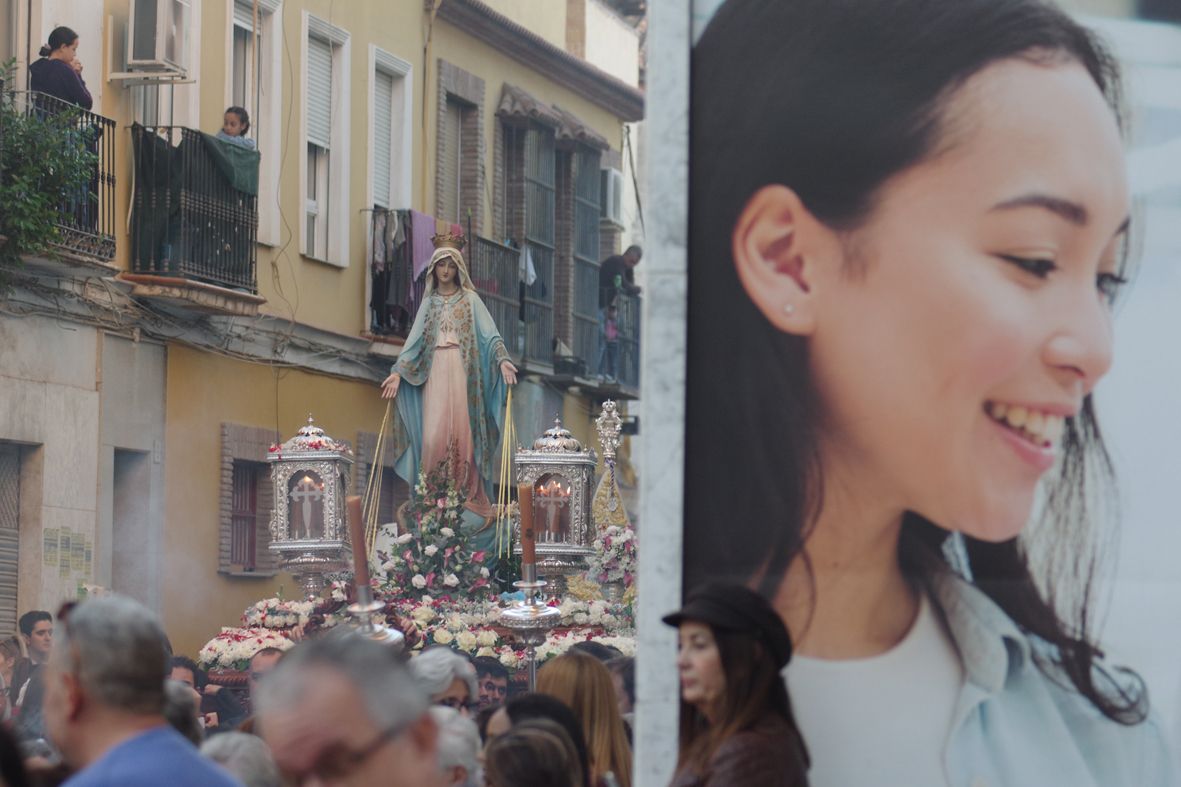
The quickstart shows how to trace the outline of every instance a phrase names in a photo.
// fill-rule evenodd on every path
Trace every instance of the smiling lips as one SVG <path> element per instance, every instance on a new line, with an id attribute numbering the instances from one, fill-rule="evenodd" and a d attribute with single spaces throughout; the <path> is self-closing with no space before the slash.
<path id="1" fill-rule="evenodd" d="M 1009 405 L 997 402 L 987 402 L 985 409 L 987 414 L 995 421 L 1012 431 L 1042 450 L 1055 449 L 1065 430 L 1065 416 L 1036 410 L 1019 405 Z"/>

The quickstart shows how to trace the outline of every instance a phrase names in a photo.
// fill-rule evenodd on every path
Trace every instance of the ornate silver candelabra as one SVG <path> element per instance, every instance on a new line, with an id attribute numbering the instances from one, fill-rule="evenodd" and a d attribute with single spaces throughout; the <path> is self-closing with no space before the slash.
<path id="1" fill-rule="evenodd" d="M 538 580 L 535 564 L 523 564 L 522 569 L 522 580 L 513 584 L 524 592 L 525 597 L 523 601 L 517 602 L 500 613 L 501 624 L 512 632 L 515 638 L 525 645 L 528 668 L 528 691 L 534 691 L 536 687 L 536 648 L 545 642 L 549 632 L 561 622 L 561 613 L 556 609 L 547 605 L 540 597 L 540 590 L 548 584 L 544 581 Z"/>

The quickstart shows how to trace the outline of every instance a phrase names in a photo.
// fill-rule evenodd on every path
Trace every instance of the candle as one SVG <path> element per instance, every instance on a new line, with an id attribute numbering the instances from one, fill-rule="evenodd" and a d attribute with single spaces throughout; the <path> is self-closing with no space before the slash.
<path id="1" fill-rule="evenodd" d="M 520 536 L 522 551 L 522 564 L 527 565 L 535 565 L 535 551 L 536 535 L 534 530 L 533 513 L 533 491 L 531 483 L 518 485 L 520 516 Z"/>
<path id="2" fill-rule="evenodd" d="M 358 589 L 369 586 L 369 578 L 368 561 L 366 551 L 366 543 L 362 513 L 362 499 L 358 496 L 348 496 L 346 500 L 347 517 L 352 547 L 354 564 L 355 584 Z"/>

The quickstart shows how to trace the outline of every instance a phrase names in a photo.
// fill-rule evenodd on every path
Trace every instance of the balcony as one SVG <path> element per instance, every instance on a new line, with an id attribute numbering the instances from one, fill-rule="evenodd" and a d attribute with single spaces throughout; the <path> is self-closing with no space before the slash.
<path id="1" fill-rule="evenodd" d="M 145 127 L 137 124 L 131 128 L 135 178 L 131 226 L 131 273 L 121 277 L 135 285 L 132 294 L 177 302 L 189 309 L 226 314 L 253 315 L 264 300 L 257 295 L 256 266 L 258 154 L 192 129 L 172 126 Z"/>
<path id="2" fill-rule="evenodd" d="M 404 236 L 405 211 L 374 209 L 370 222 L 372 256 L 370 262 L 371 289 L 369 334 L 374 340 L 388 342 L 406 338 L 422 301 L 425 289 L 425 273 L 414 280 L 410 243 L 394 240 Z M 510 354 L 520 358 L 523 339 L 521 323 L 521 297 L 519 277 L 519 250 L 482 237 L 476 237 L 464 252 L 473 284 L 493 318 Z"/>
<path id="3" fill-rule="evenodd" d="M 78 165 L 88 168 L 89 176 L 84 185 L 74 193 L 64 194 L 57 198 L 57 236 L 49 241 L 50 246 L 75 258 L 106 263 L 115 258 L 115 188 L 114 165 L 115 121 L 52 96 L 30 91 L 0 91 L 0 99 L 18 112 L 45 124 L 48 129 L 65 129 L 67 137 L 76 147 Z M 0 145 L 10 135 L 0 129 Z"/>

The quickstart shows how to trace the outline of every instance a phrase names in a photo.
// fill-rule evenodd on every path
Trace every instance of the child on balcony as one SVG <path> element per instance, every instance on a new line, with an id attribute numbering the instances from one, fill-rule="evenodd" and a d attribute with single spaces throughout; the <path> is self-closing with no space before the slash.
<path id="1" fill-rule="evenodd" d="M 245 136 L 250 127 L 249 115 L 243 107 L 231 106 L 224 113 L 222 129 L 217 133 L 216 138 L 220 140 L 245 147 L 252 150 L 256 149 L 256 141 Z"/>

